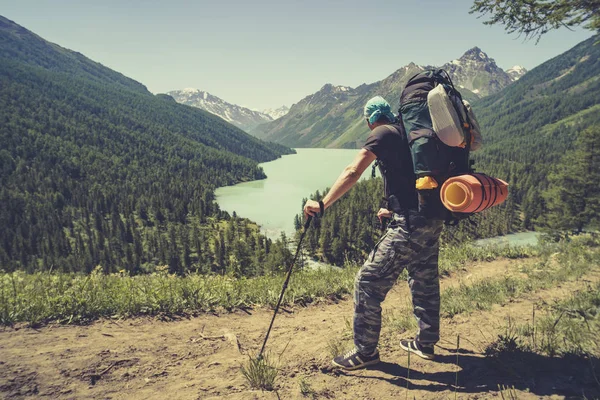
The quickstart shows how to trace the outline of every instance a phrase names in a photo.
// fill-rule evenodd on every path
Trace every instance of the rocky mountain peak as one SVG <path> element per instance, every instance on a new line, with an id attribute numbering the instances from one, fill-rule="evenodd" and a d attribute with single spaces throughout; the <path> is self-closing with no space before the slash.
<path id="1" fill-rule="evenodd" d="M 516 65 L 511 68 L 507 70 L 506 71 L 507 74 L 515 81 L 521 78 L 527 71 L 524 67 L 517 65 Z"/>
<path id="2" fill-rule="evenodd" d="M 456 59 L 442 66 L 452 77 L 455 84 L 470 91 L 479 96 L 485 96 L 499 91 L 515 80 L 512 77 L 498 66 L 493 58 L 491 58 L 482 50 L 476 46 L 467 51 L 458 59 Z"/>
<path id="3" fill-rule="evenodd" d="M 459 60 L 473 60 L 483 62 L 493 62 L 495 63 L 493 59 L 489 58 L 489 56 L 477 46 L 475 46 L 464 53 Z"/>
<path id="4" fill-rule="evenodd" d="M 290 108 L 284 105 L 276 109 L 265 109 L 261 111 L 264 114 L 268 115 L 274 120 L 275 120 L 282 117 L 288 113 L 290 109 Z"/>
<path id="5" fill-rule="evenodd" d="M 347 92 L 352 90 L 352 88 L 345 86 L 335 85 L 328 83 L 327 82 L 320 90 L 320 92 L 327 93 L 340 93 Z"/>
<path id="6" fill-rule="evenodd" d="M 227 102 L 205 91 L 193 88 L 185 88 L 185 89 L 170 91 L 167 94 L 174 98 L 177 102 L 202 109 L 216 115 L 229 122 L 247 131 L 262 123 L 268 122 L 274 120 L 271 116 L 266 114 L 233 104 Z"/>

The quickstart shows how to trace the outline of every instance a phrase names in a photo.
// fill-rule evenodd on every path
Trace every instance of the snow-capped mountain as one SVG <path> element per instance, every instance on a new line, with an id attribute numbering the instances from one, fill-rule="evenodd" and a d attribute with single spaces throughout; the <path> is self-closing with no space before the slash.
<path id="1" fill-rule="evenodd" d="M 454 84 L 471 91 L 481 97 L 500 91 L 515 80 L 512 76 L 499 67 L 497 65 L 494 59 L 490 57 L 478 47 L 474 47 L 464 53 L 461 57 L 443 65 L 441 68 L 445 69 L 451 76 Z"/>
<path id="2" fill-rule="evenodd" d="M 207 92 L 191 88 L 187 88 L 182 90 L 175 90 L 167 93 L 179 103 L 199 108 L 214 114 L 246 131 L 260 124 L 274 120 L 270 115 L 233 104 L 227 102 Z"/>
<path id="3" fill-rule="evenodd" d="M 511 68 L 507 70 L 506 71 L 507 74 L 515 81 L 521 78 L 524 74 L 528 72 L 524 67 L 517 65 L 516 65 Z"/>
<path id="4" fill-rule="evenodd" d="M 259 112 L 268 115 L 274 120 L 275 120 L 282 117 L 288 113 L 290 109 L 290 108 L 284 105 L 285 106 L 280 107 L 276 109 L 265 109 Z"/>

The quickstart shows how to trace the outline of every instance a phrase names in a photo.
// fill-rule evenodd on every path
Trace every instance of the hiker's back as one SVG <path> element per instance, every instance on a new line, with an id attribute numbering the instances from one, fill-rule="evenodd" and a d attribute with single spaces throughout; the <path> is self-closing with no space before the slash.
<path id="1" fill-rule="evenodd" d="M 399 123 L 394 123 L 375 127 L 369 136 L 363 148 L 373 152 L 377 157 L 377 163 L 384 181 L 384 191 L 387 202 L 386 208 L 397 213 L 403 213 L 408 210 L 418 208 L 417 196 L 414 183 L 415 177 L 407 137 L 403 126 Z"/>

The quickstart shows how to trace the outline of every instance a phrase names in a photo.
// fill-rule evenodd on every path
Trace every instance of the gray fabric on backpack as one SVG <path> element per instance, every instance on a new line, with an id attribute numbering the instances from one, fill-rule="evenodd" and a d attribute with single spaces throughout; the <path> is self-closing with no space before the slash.
<path id="1" fill-rule="evenodd" d="M 445 144 L 452 147 L 462 147 L 465 143 L 465 136 L 460 117 L 457 112 L 452 100 L 444 88 L 443 85 L 439 84 L 427 94 L 427 102 L 434 130 L 441 141 Z M 461 103 L 459 108 L 464 108 Z"/>
<path id="2" fill-rule="evenodd" d="M 483 140 L 480 126 L 475 116 L 471 106 L 469 102 L 465 100 L 463 100 L 464 109 L 466 109 L 467 115 L 468 120 L 471 126 L 471 131 L 472 139 L 470 151 L 475 151 L 479 150 L 483 145 Z"/>

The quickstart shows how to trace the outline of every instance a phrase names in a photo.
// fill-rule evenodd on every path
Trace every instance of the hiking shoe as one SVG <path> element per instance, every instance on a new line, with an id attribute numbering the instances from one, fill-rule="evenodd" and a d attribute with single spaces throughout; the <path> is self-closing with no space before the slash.
<path id="1" fill-rule="evenodd" d="M 426 346 L 418 344 L 417 340 L 409 339 L 404 339 L 400 341 L 400 346 L 405 350 L 413 353 L 419 356 L 424 359 L 430 360 L 434 359 L 434 346 Z"/>
<path id="2" fill-rule="evenodd" d="M 366 366 L 375 364 L 380 361 L 379 356 L 378 349 L 372 355 L 366 356 L 360 353 L 358 350 L 354 349 L 344 354 L 334 358 L 332 361 L 332 365 L 342 368 L 346 370 L 354 370 L 366 367 Z"/>

